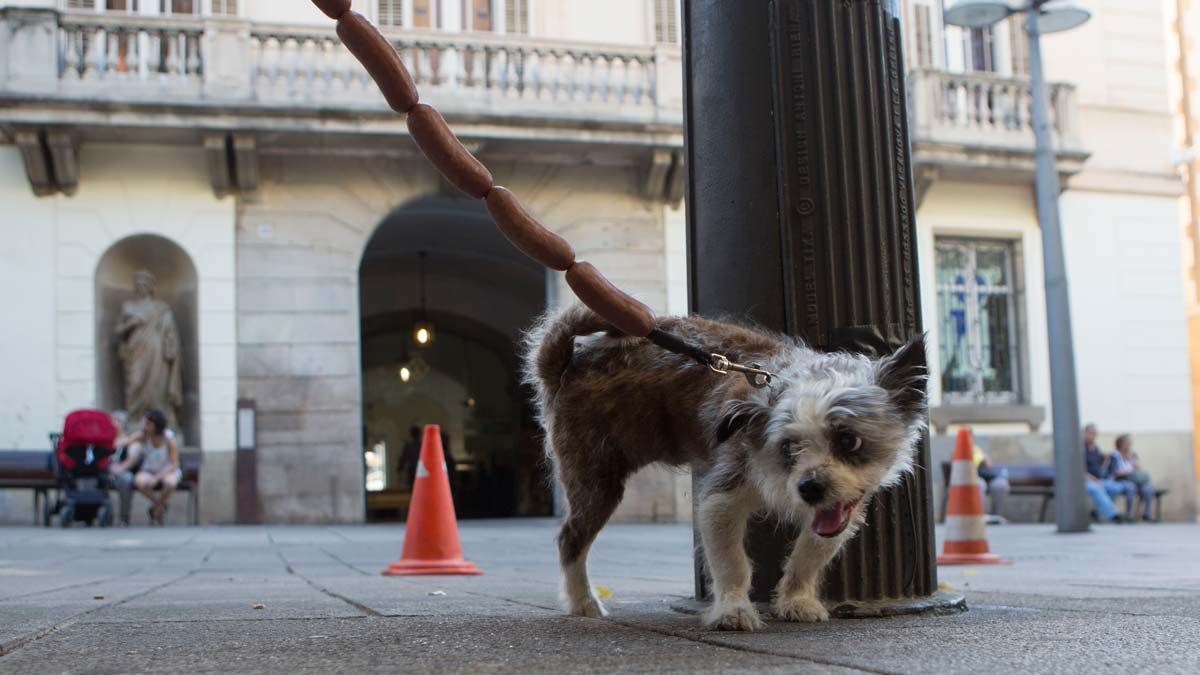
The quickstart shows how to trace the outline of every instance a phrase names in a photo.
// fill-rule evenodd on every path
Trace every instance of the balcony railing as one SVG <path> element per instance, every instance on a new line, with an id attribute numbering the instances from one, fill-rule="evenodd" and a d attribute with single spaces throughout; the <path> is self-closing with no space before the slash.
<path id="1" fill-rule="evenodd" d="M 59 79 L 48 93 L 57 97 L 129 103 L 181 104 L 238 103 L 275 109 L 288 106 L 327 109 L 386 110 L 386 105 L 365 71 L 341 44 L 332 28 L 250 23 L 239 20 L 67 13 L 57 15 L 55 67 Z M 624 121 L 679 121 L 677 90 L 663 96 L 663 72 L 669 88 L 679 89 L 678 78 L 670 75 L 679 65 L 678 50 L 667 47 L 591 45 L 479 33 L 463 34 L 392 30 L 386 33 L 417 81 L 424 97 L 448 109 L 481 114 L 509 114 Z M 11 83 L 0 82 L 0 92 L 14 89 Z M 659 115 L 662 107 L 675 109 Z"/>
<path id="2" fill-rule="evenodd" d="M 1009 78 L 986 73 L 952 73 L 934 70 L 916 70 L 909 79 L 913 142 L 960 146 L 977 149 L 1032 153 L 1034 145 L 1032 118 L 1032 88 L 1028 78 Z M 1078 152 L 1080 148 L 1077 135 L 1077 105 L 1074 85 L 1051 82 L 1049 89 L 1051 123 L 1058 152 Z"/>
<path id="3" fill-rule="evenodd" d="M 388 35 L 422 91 L 441 91 L 478 99 L 523 100 L 653 108 L 656 100 L 656 54 L 651 47 L 582 47 L 550 41 L 507 38 L 484 34 L 450 34 L 426 32 L 393 32 Z M 292 27 L 253 26 L 250 38 L 252 90 L 260 100 L 312 100 L 352 93 L 375 92 L 366 73 L 341 45 L 332 31 L 299 31 Z"/>

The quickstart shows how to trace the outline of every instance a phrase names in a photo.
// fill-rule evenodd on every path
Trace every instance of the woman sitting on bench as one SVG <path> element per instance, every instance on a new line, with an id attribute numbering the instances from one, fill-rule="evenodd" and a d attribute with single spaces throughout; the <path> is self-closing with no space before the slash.
<path id="1" fill-rule="evenodd" d="M 1153 523 L 1152 505 L 1155 499 L 1155 491 L 1148 473 L 1142 470 L 1136 454 L 1131 450 L 1131 437 L 1128 433 L 1117 437 L 1115 450 L 1110 456 L 1109 477 L 1120 483 L 1130 485 L 1127 518 L 1134 520 L 1133 490 L 1139 494 L 1142 504 L 1142 520 Z"/>
<path id="2" fill-rule="evenodd" d="M 166 418 L 162 410 L 152 409 L 145 414 L 142 430 L 131 437 L 130 455 L 140 460 L 140 465 L 133 481 L 134 487 L 150 501 L 149 516 L 152 524 L 164 525 L 170 497 L 182 478 L 178 449 L 174 436 L 167 428 Z"/>

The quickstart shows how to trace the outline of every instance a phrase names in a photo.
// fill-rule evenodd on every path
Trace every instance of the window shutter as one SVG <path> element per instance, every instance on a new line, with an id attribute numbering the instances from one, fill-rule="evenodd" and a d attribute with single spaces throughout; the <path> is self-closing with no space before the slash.
<path id="1" fill-rule="evenodd" d="M 1023 17 L 1019 15 L 1010 18 L 1009 32 L 1010 40 L 1011 67 L 1013 76 L 1023 76 L 1029 74 L 1028 38 L 1025 31 Z"/>
<path id="2" fill-rule="evenodd" d="M 676 43 L 678 39 L 676 8 L 676 0 L 655 0 L 655 38 L 658 43 Z"/>
<path id="3" fill-rule="evenodd" d="M 211 0 L 211 10 L 213 15 L 230 16 L 237 16 L 238 13 L 237 0 Z"/>
<path id="4" fill-rule="evenodd" d="M 934 65 L 933 51 L 934 43 L 930 7 L 923 4 L 916 4 L 914 8 L 914 25 L 912 34 L 915 44 L 915 62 L 912 66 L 919 67 L 929 67 Z"/>
<path id="5" fill-rule="evenodd" d="M 507 33 L 516 34 L 529 34 L 529 17 L 528 0 L 507 0 L 505 7 L 505 24 Z"/>
<path id="6" fill-rule="evenodd" d="M 69 10 L 95 10 L 95 0 L 67 0 L 66 7 Z"/>
<path id="7" fill-rule="evenodd" d="M 403 21 L 403 0 L 378 0 L 377 23 L 381 26 L 390 26 L 397 27 L 402 25 Z"/>

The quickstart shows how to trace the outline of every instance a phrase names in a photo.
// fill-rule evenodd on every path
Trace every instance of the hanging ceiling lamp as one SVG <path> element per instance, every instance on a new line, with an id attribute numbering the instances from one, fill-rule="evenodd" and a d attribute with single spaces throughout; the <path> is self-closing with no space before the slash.
<path id="1" fill-rule="evenodd" d="M 435 329 L 433 323 L 428 320 L 426 304 L 426 286 L 425 267 L 426 253 L 422 250 L 419 254 L 419 267 L 420 313 L 413 327 L 413 341 L 420 348 L 429 347 L 435 339 Z"/>
<path id="2" fill-rule="evenodd" d="M 430 368 L 428 364 L 418 355 L 410 357 L 408 353 L 407 339 L 402 346 L 401 357 L 397 369 L 397 375 L 403 384 L 414 384 L 420 381 L 429 372 Z"/>

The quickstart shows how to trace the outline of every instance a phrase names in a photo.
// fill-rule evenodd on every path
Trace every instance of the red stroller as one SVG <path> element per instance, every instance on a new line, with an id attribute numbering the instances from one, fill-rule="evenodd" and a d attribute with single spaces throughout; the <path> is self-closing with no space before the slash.
<path id="1" fill-rule="evenodd" d="M 89 527 L 97 522 L 104 528 L 113 525 L 113 508 L 109 495 L 110 482 L 108 466 L 115 451 L 114 444 L 118 432 L 110 416 L 104 411 L 92 409 L 80 409 L 69 413 L 65 420 L 62 434 L 58 437 L 54 455 L 59 497 L 53 504 L 47 503 L 43 521 L 48 526 L 56 514 L 62 527 L 69 527 L 75 522 L 85 522 Z"/>

